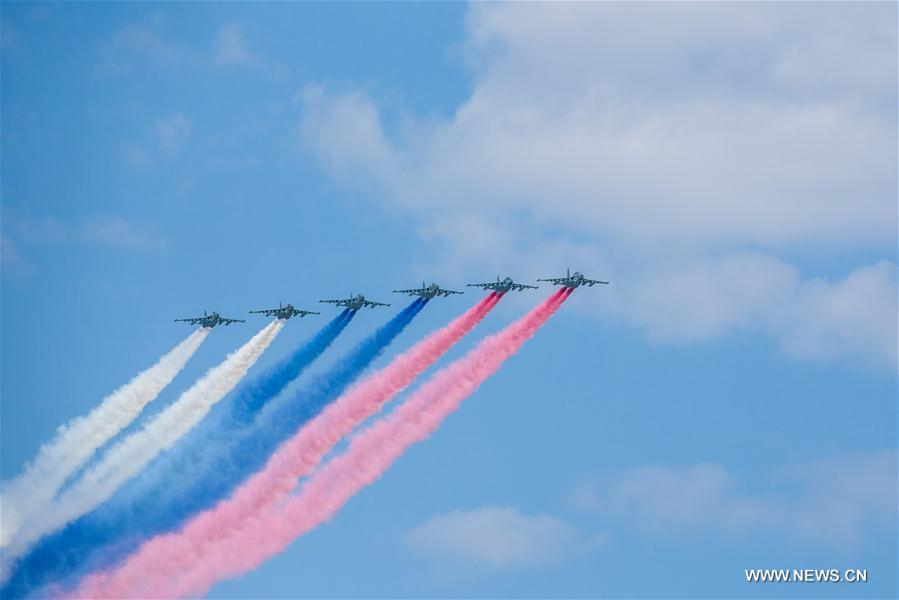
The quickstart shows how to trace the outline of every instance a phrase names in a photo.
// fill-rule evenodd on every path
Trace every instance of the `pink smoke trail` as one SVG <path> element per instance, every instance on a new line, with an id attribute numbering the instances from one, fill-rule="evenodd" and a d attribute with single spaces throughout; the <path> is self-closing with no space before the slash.
<path id="1" fill-rule="evenodd" d="M 158 597 L 167 593 L 150 581 L 152 573 L 165 569 L 165 563 L 180 562 L 179 558 L 188 546 L 193 561 L 202 560 L 205 553 L 223 539 L 243 529 L 243 523 L 267 507 L 283 499 L 295 489 L 297 478 L 310 473 L 324 455 L 340 440 L 408 385 L 477 324 L 499 301 L 503 294 L 493 293 L 446 326 L 432 334 L 392 361 L 387 367 L 372 375 L 350 390 L 309 423 L 273 455 L 266 467 L 244 485 L 229 499 L 197 516 L 178 533 L 157 537 L 147 543 L 112 575 L 118 583 L 110 583 L 104 592 L 87 581 L 75 594 L 93 597 L 149 594 Z M 104 580 L 106 575 L 99 574 L 88 579 Z"/>
<path id="2" fill-rule="evenodd" d="M 232 497 L 193 518 L 181 532 L 195 541 L 198 554 L 202 554 L 204 548 L 238 528 L 243 520 L 286 497 L 296 488 L 297 479 L 311 473 L 325 454 L 356 427 L 379 410 L 398 393 L 410 384 L 474 327 L 500 300 L 501 294 L 491 293 L 473 307 L 441 329 L 433 333 L 396 358 L 384 368 L 374 373 L 349 390 L 308 423 L 272 455 L 265 467 L 238 489 Z"/>
<path id="3" fill-rule="evenodd" d="M 313 419 L 273 454 L 264 468 L 237 490 L 231 498 L 196 516 L 183 528 L 183 534 L 195 540 L 199 554 L 203 548 L 240 527 L 241 522 L 266 507 L 283 499 L 296 488 L 297 479 L 310 474 L 324 456 L 342 439 L 410 384 L 477 324 L 500 300 L 501 294 L 491 293 L 473 307 L 441 329 L 433 333 L 396 358 L 384 368 L 374 373 L 352 388 Z"/>

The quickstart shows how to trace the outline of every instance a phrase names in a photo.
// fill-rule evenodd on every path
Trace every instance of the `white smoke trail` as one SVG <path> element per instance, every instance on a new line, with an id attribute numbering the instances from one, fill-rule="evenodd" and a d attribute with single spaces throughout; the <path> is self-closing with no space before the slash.
<path id="1" fill-rule="evenodd" d="M 285 321 L 277 320 L 268 325 L 238 350 L 230 354 L 222 363 L 211 369 L 176 401 L 157 415 L 140 430 L 109 449 L 99 464 L 90 469 L 55 501 L 47 511 L 22 527 L 2 555 L 3 579 L 9 576 L 12 562 L 42 537 L 101 505 L 124 483 L 136 475 L 161 452 L 169 448 L 205 417 L 214 404 L 230 392 L 263 353 L 283 327 Z"/>
<path id="2" fill-rule="evenodd" d="M 95 408 L 85 416 L 79 417 L 62 426 L 54 439 L 41 447 L 35 458 L 18 477 L 4 484 L 3 495 L 0 501 L 0 546 L 6 547 L 23 523 L 44 511 L 59 489 L 72 474 L 92 456 L 94 452 L 132 422 L 149 402 L 155 399 L 180 371 L 206 338 L 210 330 L 202 328 L 195 331 L 177 346 L 160 358 L 158 362 L 109 395 Z"/>

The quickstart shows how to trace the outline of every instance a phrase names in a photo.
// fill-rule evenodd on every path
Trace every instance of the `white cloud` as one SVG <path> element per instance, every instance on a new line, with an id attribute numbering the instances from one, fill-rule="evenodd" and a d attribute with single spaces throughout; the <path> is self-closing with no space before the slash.
<path id="1" fill-rule="evenodd" d="M 441 268 L 470 273 L 490 261 L 497 269 L 549 262 L 537 253 L 552 248 L 555 270 L 576 258 L 586 258 L 586 267 L 601 266 L 625 291 L 620 302 L 599 300 L 595 314 L 616 315 L 662 339 L 706 339 L 736 328 L 757 328 L 774 334 L 791 355 L 815 358 L 864 356 L 880 364 L 895 362 L 895 278 L 883 275 L 894 263 L 863 266 L 838 283 L 803 279 L 796 268 L 773 257 L 794 250 L 831 256 L 861 248 L 895 257 L 896 229 L 895 6 L 678 3 L 475 4 L 469 10 L 464 51 L 474 77 L 472 93 L 449 118 L 423 120 L 404 114 L 394 119 L 365 92 L 311 86 L 301 94 L 300 140 L 338 177 L 378 186 L 393 205 L 417 218 Z M 877 293 L 873 310 L 859 292 L 866 285 Z M 795 326 L 777 317 L 781 314 L 801 317 Z M 388 132 L 385 122 L 400 123 Z"/>
<path id="2" fill-rule="evenodd" d="M 382 182 L 391 185 L 399 185 L 395 152 L 382 127 L 378 110 L 366 95 L 358 91 L 350 91 L 336 95 L 329 94 L 323 85 L 310 85 L 296 96 L 303 109 L 303 117 L 299 129 L 300 144 L 306 148 L 319 153 L 329 168 L 341 173 L 363 168 L 368 174 Z"/>
<path id="3" fill-rule="evenodd" d="M 119 75 L 134 71 L 147 63 L 159 67 L 167 67 L 196 59 L 193 52 L 186 46 L 167 37 L 164 32 L 165 21 L 161 16 L 155 15 L 143 21 L 127 25 L 115 31 L 100 48 L 99 65 L 102 71 L 112 74 Z"/>
<path id="4" fill-rule="evenodd" d="M 73 230 L 75 239 L 90 244 L 112 248 L 143 251 L 159 251 L 165 249 L 167 241 L 161 234 L 152 229 L 145 226 L 135 224 L 121 217 L 112 215 L 101 215 L 84 218 L 78 221 Z"/>
<path id="5" fill-rule="evenodd" d="M 142 169 L 153 165 L 166 158 L 170 159 L 178 156 L 190 140 L 192 133 L 192 127 L 190 119 L 183 112 L 176 112 L 171 115 L 155 118 L 148 128 L 148 132 L 141 141 L 125 144 L 121 151 L 122 158 L 126 165 L 133 169 Z"/>
<path id="6" fill-rule="evenodd" d="M 216 31 L 211 40 L 181 40 L 172 35 L 165 15 L 156 13 L 143 20 L 126 25 L 116 30 L 99 48 L 99 66 L 102 72 L 114 75 L 125 75 L 151 67 L 169 70 L 184 68 L 196 68 L 207 69 L 239 65 L 252 67 L 272 75 L 280 72 L 278 66 L 258 53 L 252 52 L 247 42 L 244 30 L 239 24 L 233 23 L 224 25 Z"/>
<path id="7" fill-rule="evenodd" d="M 167 246 L 167 239 L 152 227 L 135 223 L 117 215 L 91 215 L 69 221 L 51 217 L 14 216 L 5 218 L 15 239 L 24 243 L 33 245 L 48 244 L 71 244 L 93 246 L 112 249 L 145 252 L 156 252 L 165 250 Z"/>
<path id="8" fill-rule="evenodd" d="M 798 487 L 801 491 L 800 500 L 793 510 L 784 511 L 792 527 L 803 537 L 822 538 L 835 543 L 846 542 L 852 545 L 859 543 L 863 527 L 870 524 L 889 525 L 896 532 L 897 508 L 897 450 L 890 450 L 874 453 L 852 455 L 837 459 L 817 461 L 809 464 L 782 468 L 775 473 L 781 484 Z M 822 523 L 827 525 L 822 532 Z"/>
<path id="9" fill-rule="evenodd" d="M 16 31 L 10 23 L 6 22 L 0 24 L 0 46 L 4 50 L 8 52 L 14 49 L 17 45 L 18 36 Z"/>
<path id="10" fill-rule="evenodd" d="M 802 30 L 826 21 L 831 8 L 799 14 L 776 7 L 632 7 L 613 4 L 571 5 L 475 5 L 469 15 L 469 52 L 489 57 L 470 98 L 445 122 L 415 123 L 392 144 L 387 141 L 379 111 L 368 96 L 355 91 L 322 100 L 320 92 L 303 122 L 328 160 L 351 164 L 386 182 L 402 201 L 419 210 L 477 207 L 486 201 L 498 208 L 518 207 L 583 230 L 646 244 L 647 240 L 704 243 L 738 241 L 792 243 L 805 240 L 893 240 L 896 209 L 891 192 L 896 152 L 893 112 L 871 109 L 865 87 L 847 99 L 844 91 L 799 97 L 772 80 L 787 78 L 778 68 L 784 53 L 798 49 L 756 29 L 776 27 L 784 20 L 802 18 Z M 847 20 L 841 31 L 851 51 L 853 41 L 866 46 L 863 56 L 874 55 L 889 68 L 894 48 L 888 35 L 871 50 L 869 36 L 870 18 Z M 716 63 L 707 54 L 720 51 L 725 58 L 738 50 L 757 57 L 759 65 Z M 757 86 L 749 89 L 731 69 L 759 70 Z M 824 44 L 828 30 L 813 38 L 802 36 L 806 54 Z M 648 16 L 658 29 L 636 23 Z M 738 16 L 754 18 L 741 25 Z"/>
<path id="11" fill-rule="evenodd" d="M 413 549 L 424 554 L 450 557 L 485 566 L 497 568 L 529 567 L 551 563 L 558 560 L 571 551 L 580 541 L 578 532 L 565 521 L 557 517 L 545 514 L 529 515 L 522 514 L 517 508 L 506 506 L 489 506 L 466 511 L 460 510 L 433 517 L 422 525 L 413 529 L 406 534 L 405 541 Z"/>
<path id="12" fill-rule="evenodd" d="M 4 233 L 0 233 L 0 263 L 3 273 L 21 273 L 29 271 L 31 266 L 28 260 L 23 257 L 13 239 L 8 235 Z"/>
<path id="13" fill-rule="evenodd" d="M 638 530 L 653 534 L 664 534 L 688 528 L 747 534 L 770 534 L 774 532 L 840 546 L 854 546 L 860 543 L 865 527 L 889 525 L 895 527 L 897 499 L 897 454 L 895 449 L 843 457 L 776 469 L 771 481 L 760 483 L 774 490 L 758 494 L 745 491 L 747 484 L 721 464 L 709 463 L 682 467 L 652 466 L 633 468 L 608 481 L 586 477 L 576 485 L 570 498 L 577 508 L 606 517 L 622 518 Z"/>
<path id="14" fill-rule="evenodd" d="M 123 149 L 123 157 L 126 164 L 131 168 L 138 169 L 148 166 L 152 161 L 146 149 L 138 145 L 133 145 Z"/>
<path id="15" fill-rule="evenodd" d="M 897 295 L 896 264 L 886 261 L 859 268 L 841 280 L 833 282 L 822 279 L 802 280 L 797 270 L 788 264 L 763 254 L 739 254 L 720 257 L 690 259 L 658 269 L 649 269 L 637 280 L 613 290 L 603 298 L 607 314 L 616 315 L 643 329 L 655 340 L 677 342 L 712 338 L 732 329 L 752 330 L 770 333 L 779 339 L 784 352 L 792 356 L 814 359 L 842 358 L 875 364 L 888 370 L 897 368 Z"/>
<path id="16" fill-rule="evenodd" d="M 871 356 L 881 361 L 884 366 L 895 369 L 897 364 L 897 273 L 895 264 L 887 261 L 855 270 L 842 281 L 831 283 L 818 279 L 803 283 L 796 291 L 797 296 L 793 314 L 781 314 L 774 326 L 781 330 L 784 349 L 792 355 L 815 358 L 829 358 L 841 356 Z"/>
<path id="17" fill-rule="evenodd" d="M 189 120 L 182 112 L 178 112 L 166 117 L 157 119 L 154 123 L 154 132 L 161 147 L 168 151 L 175 151 L 182 147 L 191 135 L 191 125 Z"/>
<path id="18" fill-rule="evenodd" d="M 251 57 L 247 48 L 241 28 L 235 24 L 230 24 L 222 27 L 216 35 L 214 45 L 214 59 L 216 63 L 223 65 L 245 64 L 251 61 Z"/>

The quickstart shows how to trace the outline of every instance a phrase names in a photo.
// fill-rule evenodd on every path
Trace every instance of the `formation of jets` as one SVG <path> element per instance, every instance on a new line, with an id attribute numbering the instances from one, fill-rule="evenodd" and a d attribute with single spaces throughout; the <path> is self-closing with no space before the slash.
<path id="1" fill-rule="evenodd" d="M 512 291 L 523 291 L 527 289 L 538 289 L 538 286 L 518 283 L 508 276 L 502 279 L 498 275 L 495 282 L 479 283 L 468 283 L 467 287 L 475 287 L 503 294 Z M 580 272 L 571 273 L 569 268 L 565 276 L 552 278 L 538 279 L 537 282 L 547 282 L 567 288 L 573 289 L 584 285 L 590 287 L 599 284 L 608 285 L 608 281 L 588 279 Z M 319 302 L 332 304 L 351 310 L 390 306 L 390 304 L 367 299 L 363 294 L 351 294 L 348 298 L 320 300 Z M 245 322 L 241 319 L 224 318 L 217 312 L 208 313 L 204 310 L 203 316 L 179 319 L 175 319 L 176 322 L 184 322 L 206 328 L 212 328 L 218 325 L 227 325 Z M 393 291 L 398 293 L 430 299 L 464 293 L 442 288 L 436 283 L 427 284 L 423 281 L 421 287 Z M 292 304 L 282 305 L 280 302 L 277 308 L 254 310 L 248 312 L 284 320 L 297 316 L 318 315 L 318 312 L 297 309 Z"/>

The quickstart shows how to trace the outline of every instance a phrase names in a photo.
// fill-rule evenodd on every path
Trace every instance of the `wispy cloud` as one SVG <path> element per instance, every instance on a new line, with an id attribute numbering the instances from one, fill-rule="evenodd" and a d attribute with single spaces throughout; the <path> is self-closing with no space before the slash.
<path id="1" fill-rule="evenodd" d="M 405 534 L 405 543 L 417 552 L 427 555 L 448 557 L 483 566 L 496 568 L 532 567 L 554 563 L 584 544 L 580 534 L 572 525 L 561 518 L 546 514 L 528 515 L 522 513 L 518 508 L 510 506 L 489 506 L 468 510 L 457 510 L 447 514 L 435 516 Z"/>
<path id="2" fill-rule="evenodd" d="M 607 292 L 601 300 L 609 314 L 617 316 L 644 330 L 656 341 L 681 343 L 714 338 L 734 329 L 766 332 L 778 339 L 783 351 L 790 356 L 807 359 L 846 359 L 895 371 L 897 363 L 897 283 L 895 263 L 886 260 L 858 268 L 839 280 L 803 279 L 796 268 L 764 253 L 741 253 L 711 257 L 693 257 L 647 270 L 638 278 L 623 277 L 625 284 Z"/>
<path id="3" fill-rule="evenodd" d="M 242 29 L 238 24 L 230 24 L 222 27 L 215 36 L 214 47 L 214 61 L 219 64 L 223 65 L 246 64 L 250 63 L 252 58 L 245 41 Z"/>
<path id="4" fill-rule="evenodd" d="M 274 78 L 282 78 L 286 72 L 283 66 L 270 56 L 263 53 L 259 48 L 259 35 L 254 35 L 254 31 L 238 23 L 229 23 L 220 27 L 214 36 L 211 55 L 211 61 L 214 66 L 221 68 L 233 68 L 238 67 Z"/>
<path id="5" fill-rule="evenodd" d="M 28 260 L 20 253 L 16 244 L 10 236 L 4 233 L 0 233 L 0 264 L 2 264 L 2 269 L 4 273 L 11 273 L 20 274 L 29 271 L 31 266 Z"/>
<path id="6" fill-rule="evenodd" d="M 674 534 L 686 528 L 741 535 L 780 534 L 842 547 L 854 547 L 860 543 L 867 527 L 896 526 L 897 486 L 897 450 L 886 451 L 859 454 L 776 469 L 768 481 L 748 482 L 721 464 L 708 463 L 685 466 L 648 466 L 633 468 L 614 477 L 602 479 L 587 477 L 578 483 L 570 496 L 572 504 L 579 509 L 607 518 L 622 519 L 637 530 L 654 535 Z M 753 483 L 766 492 L 751 492 L 746 489 Z"/>
<path id="7" fill-rule="evenodd" d="M 104 215 L 80 219 L 73 227 L 74 240 L 109 248 L 144 251 L 160 251 L 166 249 L 167 241 L 162 234 L 144 225 L 138 225 L 118 216 Z"/>
<path id="8" fill-rule="evenodd" d="M 99 52 L 99 64 L 101 71 L 115 75 L 122 75 L 133 71 L 145 65 L 151 65 L 157 67 L 170 67 L 196 61 L 198 56 L 189 46 L 175 41 L 166 34 L 166 24 L 163 16 L 155 15 L 143 21 L 126 25 L 117 30 L 101 46 Z"/>
<path id="9" fill-rule="evenodd" d="M 17 32 L 10 23 L 6 22 L 0 24 L 0 46 L 3 50 L 10 51 L 14 49 L 17 44 Z"/>
<path id="10" fill-rule="evenodd" d="M 167 248 L 168 242 L 164 235 L 152 227 L 130 221 L 120 216 L 112 215 L 94 215 L 78 218 L 70 221 L 52 217 L 17 216 L 4 218 L 9 229 L 9 235 L 24 244 L 31 245 L 41 245 L 50 244 L 91 246 L 116 250 L 146 252 L 160 252 Z"/>
<path id="11" fill-rule="evenodd" d="M 151 162 L 150 156 L 147 150 L 143 147 L 139 145 L 131 145 L 123 149 L 122 153 L 122 157 L 126 165 L 135 169 L 140 169 L 148 166 Z"/>
<path id="12" fill-rule="evenodd" d="M 251 48 L 243 27 L 237 23 L 229 23 L 219 28 L 211 39 L 180 39 L 172 34 L 167 21 L 162 14 L 154 14 L 144 20 L 126 25 L 118 29 L 99 47 L 99 66 L 101 71 L 113 75 L 126 75 L 146 67 L 173 69 L 183 68 L 208 69 L 236 66 L 252 67 L 262 72 L 275 73 L 276 68 L 273 62 Z"/>
<path id="13" fill-rule="evenodd" d="M 153 129 L 160 146 L 164 149 L 170 151 L 176 151 L 186 142 L 191 133 L 191 125 L 189 120 L 182 112 L 177 112 L 167 117 L 157 119 L 154 123 Z"/>
<path id="14" fill-rule="evenodd" d="M 125 164 L 134 169 L 142 169 L 156 164 L 162 160 L 178 156 L 189 142 L 192 135 L 192 125 L 190 119 L 182 112 L 176 112 L 169 115 L 159 117 L 153 120 L 142 139 L 126 144 L 121 151 L 121 157 Z"/>

